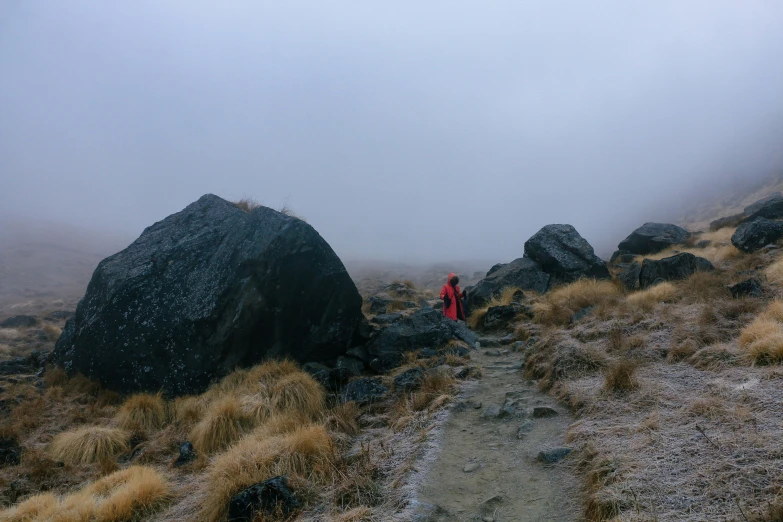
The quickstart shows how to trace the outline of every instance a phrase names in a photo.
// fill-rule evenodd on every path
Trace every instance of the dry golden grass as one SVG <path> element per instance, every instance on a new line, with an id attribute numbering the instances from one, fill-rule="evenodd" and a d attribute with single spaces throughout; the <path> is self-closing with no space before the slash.
<path id="1" fill-rule="evenodd" d="M 668 352 L 667 357 L 667 361 L 672 363 L 681 361 L 689 358 L 695 354 L 699 350 L 700 346 L 698 342 L 692 338 L 689 337 L 675 344 Z"/>
<path id="2" fill-rule="evenodd" d="M 224 449 L 239 439 L 242 435 L 251 425 L 251 421 L 243 411 L 240 401 L 234 396 L 226 396 L 210 405 L 203 418 L 190 432 L 190 440 L 198 452 L 204 454 L 211 454 Z"/>
<path id="3" fill-rule="evenodd" d="M 354 402 L 346 402 L 339 405 L 332 409 L 326 423 L 331 429 L 353 436 L 357 435 L 360 430 L 358 423 L 359 408 Z"/>
<path id="4" fill-rule="evenodd" d="M 53 342 L 58 340 L 62 333 L 62 329 L 54 325 L 48 324 L 44 324 L 41 328 L 45 335 L 48 340 Z"/>
<path id="5" fill-rule="evenodd" d="M 492 298 L 488 304 L 481 308 L 474 310 L 467 319 L 468 326 L 473 329 L 480 329 L 483 325 L 483 319 L 490 307 L 505 306 L 512 304 L 514 298 L 514 294 L 520 290 L 518 287 L 504 287 L 498 296 Z"/>
<path id="6" fill-rule="evenodd" d="M 592 279 L 581 279 L 572 283 L 557 288 L 541 297 L 538 301 L 533 304 L 534 318 L 537 323 L 552 325 L 564 325 L 568 323 L 573 315 L 580 310 L 593 306 L 612 306 L 619 301 L 622 293 L 618 286 L 614 283 L 609 281 L 599 281 Z"/>
<path id="7" fill-rule="evenodd" d="M 638 362 L 627 360 L 620 360 L 610 365 L 607 369 L 605 376 L 604 390 L 612 392 L 626 392 L 634 390 L 640 386 L 635 374 L 638 367 Z"/>
<path id="8" fill-rule="evenodd" d="M 0 522 L 34 522 L 38 520 L 48 520 L 58 511 L 59 505 L 59 499 L 54 495 L 50 493 L 46 493 L 33 496 L 14 507 L 0 512 Z"/>
<path id="9" fill-rule="evenodd" d="M 96 426 L 89 426 L 77 430 L 61 433 L 54 438 L 48 448 L 48 452 L 55 460 L 70 464 L 90 464 L 106 459 L 112 459 L 128 450 L 128 441 L 131 435 L 126 430 Z"/>
<path id="10" fill-rule="evenodd" d="M 783 361 L 783 301 L 775 300 L 770 303 L 765 311 L 742 330 L 739 339 L 739 346 L 757 363 L 764 364 L 775 363 Z"/>
<path id="11" fill-rule="evenodd" d="M 194 424 L 201 420 L 206 409 L 205 402 L 200 396 L 187 396 L 176 398 L 170 406 L 171 410 L 171 416 L 177 424 Z"/>
<path id="12" fill-rule="evenodd" d="M 678 295 L 678 291 L 676 286 L 668 282 L 664 282 L 646 289 L 635 292 L 626 297 L 626 301 L 630 306 L 644 311 L 648 311 L 655 307 L 658 303 L 674 301 Z"/>
<path id="13" fill-rule="evenodd" d="M 412 393 L 410 403 L 412 410 L 418 412 L 432 407 L 441 397 L 450 395 L 453 390 L 455 382 L 454 378 L 449 374 L 444 371 L 431 371 L 426 374 L 421 381 L 419 389 Z"/>
<path id="14" fill-rule="evenodd" d="M 373 511 L 368 507 L 364 506 L 360 506 L 339 514 L 333 518 L 334 522 L 369 522 L 373 520 Z"/>
<path id="15" fill-rule="evenodd" d="M 765 269 L 765 274 L 769 283 L 777 285 L 783 284 L 783 257 L 778 259 Z"/>
<path id="16" fill-rule="evenodd" d="M 115 419 L 119 427 L 126 430 L 137 430 L 152 431 L 161 428 L 167 421 L 166 406 L 161 394 L 137 394 L 128 398 L 122 405 L 116 415 Z"/>
<path id="17" fill-rule="evenodd" d="M 300 428 L 292 433 L 274 436 L 251 434 L 222 454 L 215 458 L 207 473 L 207 479 L 202 503 L 200 520 L 208 522 L 219 522 L 225 517 L 228 501 L 237 493 L 256 483 L 278 475 L 309 477 L 310 482 L 323 484 L 329 480 L 332 475 L 336 458 L 335 448 L 324 426 L 314 425 Z"/>
<path id="18" fill-rule="evenodd" d="M 258 202 L 251 198 L 243 198 L 233 204 L 245 212 L 249 212 L 261 206 Z"/>
<path id="19" fill-rule="evenodd" d="M 274 409 L 279 412 L 295 411 L 305 415 L 315 420 L 323 415 L 325 395 L 323 387 L 308 374 L 301 372 L 297 372 L 282 377 L 273 387 L 271 391 L 271 402 Z"/>

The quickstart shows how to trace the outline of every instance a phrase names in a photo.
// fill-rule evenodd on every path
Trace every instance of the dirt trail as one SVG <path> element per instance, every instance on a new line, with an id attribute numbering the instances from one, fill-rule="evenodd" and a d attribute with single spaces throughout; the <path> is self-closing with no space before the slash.
<path id="1" fill-rule="evenodd" d="M 572 464 L 568 458 L 556 464 L 543 464 L 537 460 L 539 452 L 565 447 L 564 439 L 567 428 L 573 421 L 572 417 L 550 397 L 539 392 L 522 375 L 523 354 L 510 351 L 508 347 L 482 348 L 472 353 L 472 359 L 483 369 L 483 377 L 474 385 L 464 389 L 444 426 L 437 456 L 421 483 L 418 499 L 425 512 L 419 519 L 429 522 L 453 521 L 512 522 L 541 521 L 574 521 L 580 519 L 578 485 L 571 471 Z M 531 411 L 536 407 L 550 407 L 558 413 L 554 416 L 534 419 Z M 487 416 L 487 410 L 493 406 L 511 406 L 499 416 Z"/>

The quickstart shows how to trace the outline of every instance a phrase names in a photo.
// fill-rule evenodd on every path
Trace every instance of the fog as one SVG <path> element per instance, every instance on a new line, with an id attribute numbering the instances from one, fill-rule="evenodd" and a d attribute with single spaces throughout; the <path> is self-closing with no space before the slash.
<path id="1" fill-rule="evenodd" d="M 6 220 L 46 220 L 135 238 L 146 227 L 209 192 L 234 200 L 247 196 L 274 208 L 287 205 L 313 225 L 343 258 L 425 262 L 458 259 L 505 261 L 521 256 L 524 240 L 548 223 L 571 223 L 600 251 L 607 251 L 644 220 L 676 220 L 699 195 L 783 169 L 783 3 L 777 1 L 661 0 L 655 2 L 601 1 L 280 2 L 167 0 L 114 2 L 74 0 L 44 2 L 0 1 L 0 208 Z"/>

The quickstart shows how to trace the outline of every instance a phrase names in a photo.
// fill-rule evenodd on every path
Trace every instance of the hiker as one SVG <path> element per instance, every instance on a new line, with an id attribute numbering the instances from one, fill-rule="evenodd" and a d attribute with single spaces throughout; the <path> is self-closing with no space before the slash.
<path id="1" fill-rule="evenodd" d="M 440 294 L 440 298 L 444 301 L 444 306 L 443 311 L 445 316 L 455 321 L 460 320 L 465 321 L 465 312 L 463 299 L 466 297 L 466 292 L 460 290 L 458 285 L 459 279 L 454 273 L 450 273 L 447 282 L 443 287 Z"/>

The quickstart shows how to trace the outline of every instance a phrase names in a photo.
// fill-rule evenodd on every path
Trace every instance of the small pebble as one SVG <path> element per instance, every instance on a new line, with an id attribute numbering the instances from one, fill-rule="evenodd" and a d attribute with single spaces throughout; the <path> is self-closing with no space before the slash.
<path id="1" fill-rule="evenodd" d="M 471 463 L 466 464 L 463 470 L 466 473 L 471 473 L 479 469 L 480 468 L 480 464 L 475 462 L 471 462 Z"/>

